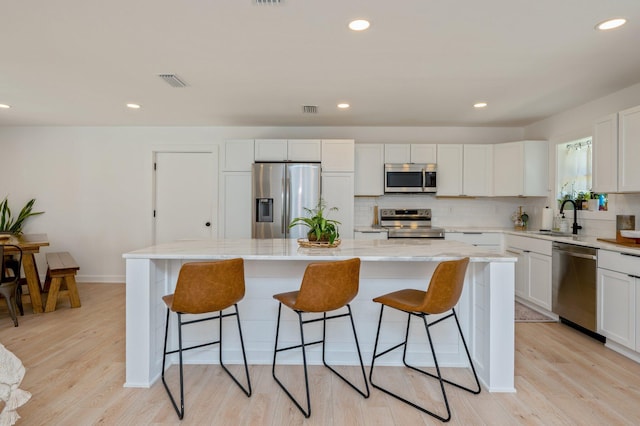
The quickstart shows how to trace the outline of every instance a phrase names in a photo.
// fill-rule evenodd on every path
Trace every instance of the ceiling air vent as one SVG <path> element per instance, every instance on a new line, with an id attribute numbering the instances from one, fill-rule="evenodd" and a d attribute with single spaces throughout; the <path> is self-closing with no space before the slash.
<path id="1" fill-rule="evenodd" d="M 279 0 L 255 0 L 255 3 L 259 5 L 272 5 L 279 4 L 283 1 Z"/>
<path id="2" fill-rule="evenodd" d="M 303 113 L 312 114 L 316 114 L 318 111 L 318 107 L 314 105 L 303 105 Z"/>
<path id="3" fill-rule="evenodd" d="M 168 84 L 173 87 L 180 88 L 185 87 L 188 85 L 186 83 L 174 74 L 159 74 L 158 76 L 162 79 Z"/>

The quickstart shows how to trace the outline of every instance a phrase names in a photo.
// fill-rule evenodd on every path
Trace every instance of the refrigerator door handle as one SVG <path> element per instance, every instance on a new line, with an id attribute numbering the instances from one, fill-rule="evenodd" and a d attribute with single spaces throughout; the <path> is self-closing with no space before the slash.
<path id="1" fill-rule="evenodd" d="M 282 226 L 282 231 L 286 238 L 289 233 L 288 226 L 288 220 L 290 213 L 290 179 L 288 167 L 284 169 L 284 194 L 283 201 Z"/>

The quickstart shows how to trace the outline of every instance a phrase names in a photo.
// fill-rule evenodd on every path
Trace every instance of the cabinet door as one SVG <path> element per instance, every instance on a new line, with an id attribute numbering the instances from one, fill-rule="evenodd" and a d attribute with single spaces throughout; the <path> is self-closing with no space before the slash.
<path id="1" fill-rule="evenodd" d="M 355 166 L 355 157 L 354 140 L 339 140 L 322 140 L 322 167 L 323 171 L 332 172 L 354 172 Z M 351 192 L 353 193 L 353 188 Z"/>
<path id="2" fill-rule="evenodd" d="M 287 154 L 287 140 L 271 140 L 259 139 L 255 141 L 255 161 L 286 161 L 288 157 Z"/>
<path id="3" fill-rule="evenodd" d="M 233 172 L 222 174 L 223 185 L 222 224 L 220 232 L 221 237 L 226 238 L 251 238 L 252 202 L 251 194 L 252 190 L 252 177 L 251 172 Z"/>
<path id="4" fill-rule="evenodd" d="M 437 166 L 437 196 L 458 196 L 463 195 L 462 179 L 463 167 L 463 145 L 459 144 L 448 144 L 446 145 L 438 145 L 437 150 L 438 163 Z"/>
<path id="5" fill-rule="evenodd" d="M 310 140 L 287 140 L 287 158 L 289 161 L 312 162 L 321 162 L 321 141 L 309 139 Z"/>
<path id="6" fill-rule="evenodd" d="M 619 112 L 618 167 L 618 190 L 621 192 L 635 192 L 640 191 L 640 168 L 638 164 L 638 159 L 640 159 L 640 107 L 636 107 Z"/>
<path id="7" fill-rule="evenodd" d="M 251 166 L 254 161 L 254 140 L 229 140 L 224 142 L 224 148 L 223 171 L 251 171 Z"/>
<path id="8" fill-rule="evenodd" d="M 523 251 L 512 247 L 508 247 L 506 251 L 509 254 L 515 255 L 517 257 L 517 261 L 515 264 L 515 295 L 524 299 L 529 299 L 528 276 L 528 258 Z"/>
<path id="9" fill-rule="evenodd" d="M 598 313 L 597 317 L 598 327 L 598 332 L 604 336 L 622 345 L 634 350 L 636 346 L 635 337 L 635 325 L 636 319 L 635 304 L 636 298 L 635 279 L 625 274 L 620 273 L 601 268 L 598 268 Z"/>
<path id="10" fill-rule="evenodd" d="M 411 148 L 410 144 L 384 144 L 384 163 L 391 163 L 402 164 L 411 162 Z"/>
<path id="11" fill-rule="evenodd" d="M 322 176 L 322 197 L 326 202 L 328 207 L 337 207 L 338 211 L 328 212 L 329 218 L 337 220 L 342 223 L 339 226 L 340 237 L 344 239 L 353 239 L 354 227 L 354 173 L 332 173 L 323 171 Z"/>
<path id="12" fill-rule="evenodd" d="M 493 145 L 486 145 L 464 145 L 463 154 L 463 194 L 469 196 L 491 196 L 493 192 Z"/>
<path id="13" fill-rule="evenodd" d="M 498 144 L 494 146 L 494 175 L 493 180 L 495 196 L 519 196 L 524 195 L 523 174 L 522 164 L 523 166 L 524 149 L 523 144 L 519 142 L 512 142 L 508 143 Z"/>
<path id="14" fill-rule="evenodd" d="M 384 144 L 355 144 L 355 196 L 379 196 L 384 194 Z"/>
<path id="15" fill-rule="evenodd" d="M 522 178 L 523 186 L 523 192 L 517 195 L 532 196 L 549 196 L 549 189 L 548 167 L 549 163 L 548 148 L 548 141 L 536 140 L 538 141 L 522 141 L 523 149 L 522 166 L 523 174 Z"/>
<path id="16" fill-rule="evenodd" d="M 531 252 L 527 254 L 529 258 L 528 263 L 529 299 L 538 305 L 548 310 L 552 308 L 552 257 Z"/>
<path id="17" fill-rule="evenodd" d="M 410 162 L 415 163 L 426 164 L 433 163 L 437 163 L 437 144 L 410 144 Z"/>
<path id="18" fill-rule="evenodd" d="M 592 190 L 597 193 L 604 192 L 618 192 L 618 114 L 614 113 L 600 119 L 595 122 L 593 131 L 592 146 Z"/>

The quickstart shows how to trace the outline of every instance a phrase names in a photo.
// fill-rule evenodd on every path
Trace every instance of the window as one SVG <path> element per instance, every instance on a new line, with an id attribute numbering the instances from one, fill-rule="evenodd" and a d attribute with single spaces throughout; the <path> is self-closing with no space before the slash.
<path id="1" fill-rule="evenodd" d="M 559 204 L 565 200 L 570 199 L 575 201 L 579 209 L 600 210 L 607 210 L 607 194 L 591 194 L 592 178 L 592 138 L 588 137 L 557 145 L 557 197 Z M 597 203 L 593 202 L 589 205 L 590 199 L 597 200 Z"/>

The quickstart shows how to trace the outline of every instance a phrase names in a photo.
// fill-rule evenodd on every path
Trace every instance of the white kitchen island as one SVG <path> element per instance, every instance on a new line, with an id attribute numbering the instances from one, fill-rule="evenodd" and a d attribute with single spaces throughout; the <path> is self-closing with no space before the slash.
<path id="1" fill-rule="evenodd" d="M 485 388 L 492 392 L 514 392 L 514 263 L 517 259 L 513 256 L 480 251 L 477 247 L 458 242 L 433 239 L 415 240 L 343 240 L 339 248 L 300 248 L 295 240 L 222 239 L 183 241 L 153 246 L 123 254 L 126 261 L 126 387 L 149 387 L 160 377 L 166 312 L 161 296 L 173 292 L 180 267 L 185 262 L 242 257 L 245 261 L 246 294 L 239 307 L 248 362 L 252 364 L 268 364 L 272 363 L 278 303 L 271 296 L 276 293 L 298 289 L 306 265 L 311 262 L 339 260 L 357 257 L 361 258 L 360 288 L 358 296 L 351 303 L 364 362 L 370 365 L 380 306 L 372 301 L 373 297 L 402 288 L 425 289 L 436 266 L 440 261 L 471 257 L 463 293 L 456 309 L 479 377 Z M 448 320 L 433 328 L 436 349 L 441 366 L 466 367 L 466 357 L 453 320 Z M 328 325 L 327 361 L 331 363 L 353 366 L 357 363 L 350 328 L 346 323 Z M 380 343 L 389 346 L 400 342 L 406 326 L 406 315 L 386 309 Z M 412 323 L 412 343 L 408 348 L 408 361 L 420 365 L 432 364 L 423 327 L 416 321 Z M 225 326 L 225 363 L 241 363 L 236 323 L 229 321 Z M 282 344 L 300 344 L 297 317 L 289 310 L 283 310 Z M 186 352 L 185 363 L 218 363 L 217 346 Z M 204 333 L 211 333 L 215 326 L 211 324 L 202 328 L 195 326 L 184 331 L 185 346 L 206 340 Z M 380 360 L 380 365 L 402 365 L 400 350 Z M 308 363 L 321 364 L 321 345 L 308 349 Z M 300 352 L 282 355 L 282 362 L 301 363 Z M 313 339 L 313 334 L 322 330 L 309 330 L 309 340 Z M 172 330 L 170 341 L 177 334 Z"/>

